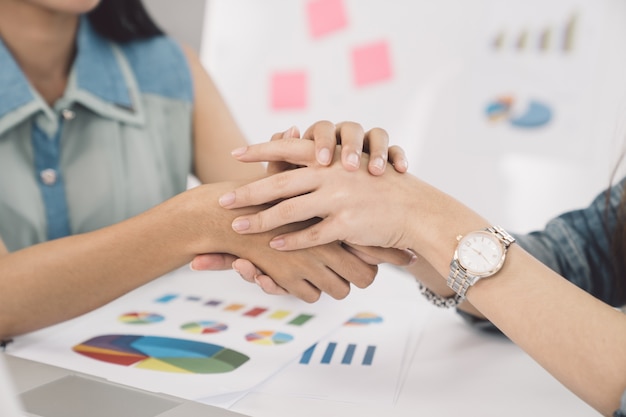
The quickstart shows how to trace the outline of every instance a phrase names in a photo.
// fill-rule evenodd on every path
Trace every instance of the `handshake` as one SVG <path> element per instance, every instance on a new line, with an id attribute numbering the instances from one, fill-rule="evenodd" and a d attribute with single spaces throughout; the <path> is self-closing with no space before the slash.
<path id="1" fill-rule="evenodd" d="M 396 147 L 387 149 L 386 133 L 380 129 L 368 132 L 364 148 L 378 153 L 351 152 L 349 146 L 334 145 L 334 155 L 316 152 L 317 141 L 299 139 L 294 128 L 287 132 L 275 135 L 270 142 L 238 149 L 231 154 L 241 162 L 269 162 L 268 175 L 253 182 L 234 184 L 219 197 L 220 215 L 230 220 L 231 229 L 222 238 L 225 248 L 220 254 L 208 253 L 197 255 L 190 265 L 194 269 L 222 269 L 232 266 L 245 280 L 256 283 L 266 292 L 272 294 L 291 294 L 308 302 L 315 302 L 323 291 L 336 299 L 346 298 L 352 284 L 363 289 L 372 283 L 377 273 L 379 263 L 386 262 L 401 266 L 408 265 L 415 259 L 415 254 L 399 245 L 402 239 L 381 222 L 391 216 L 390 203 L 379 192 L 404 176 L 407 167 L 402 150 Z M 385 170 L 388 158 L 397 170 Z"/>

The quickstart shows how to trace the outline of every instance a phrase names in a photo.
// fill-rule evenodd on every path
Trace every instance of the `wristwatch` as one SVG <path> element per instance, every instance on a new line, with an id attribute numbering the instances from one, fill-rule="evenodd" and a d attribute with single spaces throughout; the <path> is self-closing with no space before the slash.
<path id="1" fill-rule="evenodd" d="M 457 295 L 461 300 L 465 299 L 468 289 L 481 279 L 494 275 L 501 269 L 505 261 L 508 248 L 516 240 L 499 226 L 492 226 L 483 230 L 472 232 L 464 236 L 457 236 L 458 243 L 453 259 L 450 265 L 450 272 L 446 283 Z"/>

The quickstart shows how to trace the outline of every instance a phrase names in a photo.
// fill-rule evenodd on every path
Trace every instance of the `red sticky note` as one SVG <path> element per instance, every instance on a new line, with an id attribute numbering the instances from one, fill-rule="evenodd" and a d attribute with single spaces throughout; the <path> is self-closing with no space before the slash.
<path id="1" fill-rule="evenodd" d="M 304 109 L 307 105 L 307 74 L 303 71 L 294 71 L 292 72 L 276 72 L 271 77 L 271 84 L 270 88 L 271 94 L 271 105 L 274 110 L 299 109 Z"/>
<path id="2" fill-rule="evenodd" d="M 308 18 L 310 31 L 313 38 L 317 38 L 342 29 L 347 26 L 347 18 L 343 0 L 312 0 L 307 3 Z"/>
<path id="3" fill-rule="evenodd" d="M 358 47 L 353 49 L 352 53 L 353 69 L 355 82 L 357 86 L 363 86 L 383 81 L 388 80 L 392 77 L 392 71 L 389 44 L 385 41 L 381 41 Z"/>

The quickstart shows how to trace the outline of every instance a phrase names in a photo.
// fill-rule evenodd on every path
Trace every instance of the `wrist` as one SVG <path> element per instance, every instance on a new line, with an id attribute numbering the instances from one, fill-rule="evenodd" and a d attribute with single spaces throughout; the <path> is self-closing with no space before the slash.
<path id="1" fill-rule="evenodd" d="M 172 247 L 181 248 L 185 255 L 192 258 L 198 254 L 209 253 L 231 253 L 236 246 L 234 241 L 238 235 L 231 229 L 231 223 L 238 214 L 233 210 L 228 210 L 221 207 L 218 202 L 219 196 L 239 185 L 230 182 L 203 184 L 178 195 L 167 202 L 163 208 L 163 218 L 162 227 L 170 227 L 168 242 Z"/>

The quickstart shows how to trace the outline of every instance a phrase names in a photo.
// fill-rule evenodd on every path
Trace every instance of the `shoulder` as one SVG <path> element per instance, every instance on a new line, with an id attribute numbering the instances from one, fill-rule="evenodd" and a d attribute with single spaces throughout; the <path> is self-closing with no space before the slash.
<path id="1" fill-rule="evenodd" d="M 198 55 L 193 48 L 187 46 L 183 46 L 182 49 L 188 63 L 193 81 L 193 86 L 195 93 L 195 100 L 194 101 L 196 108 L 200 108 L 202 111 L 210 109 L 214 111 L 216 107 L 216 103 L 221 102 L 222 99 L 218 89 L 208 72 L 202 63 Z"/>
<path id="2" fill-rule="evenodd" d="M 160 95 L 170 98 L 193 102 L 193 79 L 191 69 L 191 64 L 188 60 L 188 54 L 183 51 L 183 47 L 168 36 L 159 36 L 148 39 L 134 41 L 119 45 L 128 62 L 135 76 L 141 92 Z"/>
<path id="3" fill-rule="evenodd" d="M 189 46 L 183 45 L 182 49 L 190 69 L 191 77 L 192 77 L 196 94 L 197 99 L 200 91 L 204 94 L 211 93 L 215 88 L 209 75 L 195 50 Z"/>

